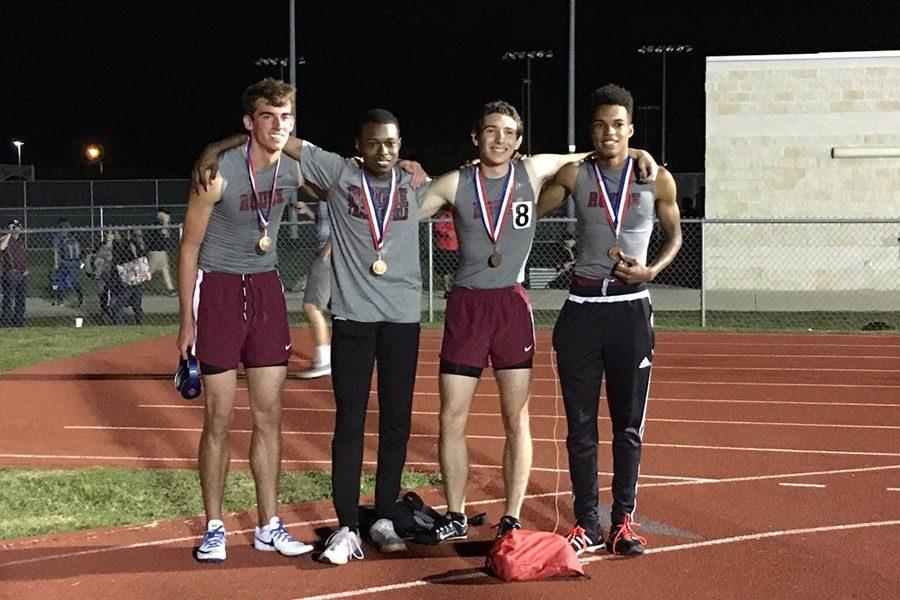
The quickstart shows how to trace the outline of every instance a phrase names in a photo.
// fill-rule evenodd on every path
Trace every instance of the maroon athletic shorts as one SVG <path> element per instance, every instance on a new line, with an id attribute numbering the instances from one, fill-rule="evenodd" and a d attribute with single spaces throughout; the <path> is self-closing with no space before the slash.
<path id="1" fill-rule="evenodd" d="M 271 271 L 247 275 L 199 271 L 194 299 L 196 331 L 196 358 L 202 363 L 228 370 L 235 369 L 240 361 L 247 368 L 280 365 L 289 359 L 291 346 L 284 293 L 277 271 Z"/>
<path id="2" fill-rule="evenodd" d="M 479 368 L 488 367 L 488 358 L 495 369 L 509 368 L 526 362 L 533 358 L 535 342 L 533 320 L 530 303 L 527 295 L 521 284 L 498 289 L 470 289 L 457 286 L 452 288 L 447 301 L 441 359 L 447 362 Z"/>

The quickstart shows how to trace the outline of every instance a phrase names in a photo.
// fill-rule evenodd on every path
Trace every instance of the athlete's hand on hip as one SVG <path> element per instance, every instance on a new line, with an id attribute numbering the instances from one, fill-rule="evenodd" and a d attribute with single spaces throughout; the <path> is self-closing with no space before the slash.
<path id="1" fill-rule="evenodd" d="M 398 163 L 401 168 L 412 175 L 410 186 L 413 189 L 417 189 L 428 180 L 428 176 L 421 164 L 416 161 L 408 160 L 400 160 Z"/>
<path id="2" fill-rule="evenodd" d="M 218 170 L 218 153 L 214 148 L 207 147 L 195 163 L 191 173 L 192 187 L 193 191 L 197 194 L 208 189 L 210 182 L 216 178 Z"/>
<path id="3" fill-rule="evenodd" d="M 194 331 L 193 323 L 189 326 L 182 324 L 179 330 L 177 345 L 182 359 L 187 360 L 189 351 L 192 347 L 194 343 Z"/>
<path id="4" fill-rule="evenodd" d="M 642 282 L 650 282 L 653 278 L 653 273 L 650 268 L 642 264 L 635 258 L 619 252 L 619 260 L 614 264 L 613 276 L 627 284 L 634 284 Z"/>

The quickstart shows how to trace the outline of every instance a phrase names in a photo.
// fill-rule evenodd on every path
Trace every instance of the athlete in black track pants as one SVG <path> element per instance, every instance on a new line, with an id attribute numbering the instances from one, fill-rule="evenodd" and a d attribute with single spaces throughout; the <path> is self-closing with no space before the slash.
<path id="1" fill-rule="evenodd" d="M 553 339 L 568 424 L 567 445 L 576 524 L 567 537 L 578 554 L 605 546 L 618 556 L 642 554 L 645 541 L 635 533 L 633 521 L 642 442 L 653 357 L 652 311 L 647 283 L 673 260 L 681 244 L 680 222 L 674 179 L 663 167 L 653 183 L 636 182 L 632 161 L 628 155 L 628 139 L 633 135 L 631 94 L 619 86 L 607 85 L 592 94 L 591 131 L 595 152 L 583 161 L 566 165 L 542 191 L 539 201 L 539 215 L 555 209 L 571 194 L 575 200 L 578 234 L 577 258 L 570 293 L 555 326 Z M 601 383 L 605 377 L 613 434 L 612 528 L 604 543 L 599 521 L 598 450 L 598 413 Z M 646 264 L 647 251 L 656 216 L 666 240 L 654 262 Z"/>

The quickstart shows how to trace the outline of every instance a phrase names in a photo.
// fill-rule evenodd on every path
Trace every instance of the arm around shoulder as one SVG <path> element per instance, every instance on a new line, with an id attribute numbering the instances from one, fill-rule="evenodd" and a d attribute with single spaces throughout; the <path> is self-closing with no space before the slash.
<path id="1" fill-rule="evenodd" d="M 584 153 L 562 154 L 539 154 L 526 158 L 523 162 L 537 180 L 538 185 L 542 185 L 547 178 L 552 176 L 560 170 L 565 165 L 578 162 L 591 155 L 593 152 L 582 152 Z"/>
<path id="2" fill-rule="evenodd" d="M 459 181 L 459 171 L 451 171 L 441 176 L 430 185 L 426 193 L 425 198 L 420 205 L 419 214 L 420 219 L 428 218 L 447 206 L 454 204 Z"/>
<path id="3" fill-rule="evenodd" d="M 570 162 L 562 167 L 541 189 L 538 201 L 538 216 L 542 217 L 560 206 L 571 193 L 574 189 L 578 173 L 578 163 Z"/>

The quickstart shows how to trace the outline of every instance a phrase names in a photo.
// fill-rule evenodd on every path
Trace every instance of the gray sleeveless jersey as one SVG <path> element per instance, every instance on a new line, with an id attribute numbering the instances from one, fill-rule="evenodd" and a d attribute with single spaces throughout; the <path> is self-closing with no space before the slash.
<path id="1" fill-rule="evenodd" d="M 279 226 L 285 206 L 295 202 L 298 187 L 303 183 L 299 163 L 286 155 L 282 157 L 278 175 L 278 183 L 273 198 L 272 187 L 275 165 L 255 172 L 259 200 L 264 206 L 271 206 L 269 217 L 268 235 L 274 242 L 273 248 L 263 253 L 258 247 L 258 243 L 263 234 L 257 214 L 256 204 L 249 178 L 246 161 L 242 146 L 222 153 L 219 157 L 219 175 L 222 179 L 221 199 L 213 206 L 205 236 L 199 251 L 198 265 L 203 271 L 242 274 L 260 273 L 274 269 L 277 256 L 276 252 Z"/>
<path id="2" fill-rule="evenodd" d="M 331 310 L 336 318 L 365 322 L 384 322 L 415 323 L 421 320 L 421 271 L 419 259 L 419 207 L 424 199 L 427 186 L 414 190 L 409 186 L 411 175 L 396 166 L 398 193 L 381 256 L 387 264 L 387 272 L 379 276 L 374 275 L 371 268 L 378 255 L 373 244 L 361 186 L 362 171 L 355 160 L 347 159 L 304 142 L 301 158 L 301 169 L 306 180 L 327 191 L 331 227 L 333 280 Z M 373 192 L 376 207 L 384 207 L 388 199 L 390 180 L 375 180 L 370 175 L 369 180 Z"/>
<path id="3" fill-rule="evenodd" d="M 498 247 L 502 257 L 500 265 L 496 268 L 489 266 L 488 259 L 495 250 L 483 223 L 474 181 L 474 167 L 461 168 L 453 212 L 454 223 L 459 243 L 460 262 L 454 280 L 454 285 L 475 289 L 497 289 L 511 286 L 524 281 L 524 270 L 534 237 L 536 224 L 535 196 L 524 164 L 512 163 L 515 170 L 515 184 Z M 485 177 L 485 189 L 489 203 L 493 224 L 503 195 L 506 178 L 490 179 Z"/>
<path id="4" fill-rule="evenodd" d="M 580 164 L 573 194 L 576 208 L 578 237 L 575 274 L 594 279 L 602 279 L 609 276 L 614 265 L 607 252 L 614 246 L 622 248 L 625 253 L 646 264 L 647 250 L 653 226 L 655 211 L 655 198 L 652 184 L 639 184 L 635 179 L 631 182 L 618 239 L 614 234 L 607 217 L 607 213 L 594 171 L 594 160 L 590 157 Z M 622 170 L 611 171 L 600 169 L 611 200 L 617 199 Z"/>

